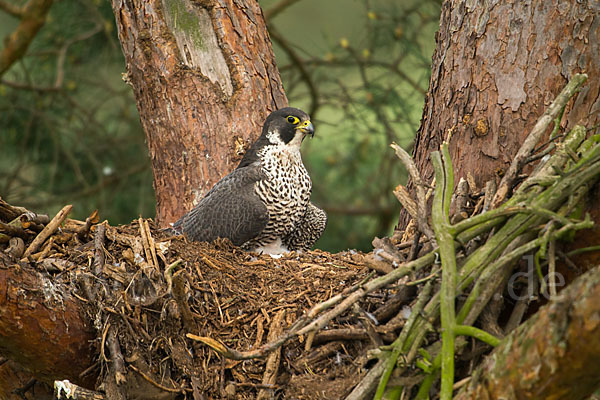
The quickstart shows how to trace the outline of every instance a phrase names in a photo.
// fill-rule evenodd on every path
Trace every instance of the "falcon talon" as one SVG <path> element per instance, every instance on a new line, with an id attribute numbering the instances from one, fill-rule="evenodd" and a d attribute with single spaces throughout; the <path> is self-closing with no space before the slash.
<path id="1" fill-rule="evenodd" d="M 212 241 L 218 238 L 226 238 L 246 250 L 281 256 L 291 251 L 307 251 L 318 240 L 326 227 L 327 217 L 325 212 L 310 202 L 312 183 L 301 157 L 300 150 L 301 143 L 307 135 L 314 136 L 315 129 L 308 115 L 299 109 L 288 107 L 272 112 L 264 123 L 261 136 L 246 152 L 236 169 L 216 183 L 213 187 L 195 207 L 173 224 L 173 230 L 186 235 L 189 239 L 197 241 Z"/>

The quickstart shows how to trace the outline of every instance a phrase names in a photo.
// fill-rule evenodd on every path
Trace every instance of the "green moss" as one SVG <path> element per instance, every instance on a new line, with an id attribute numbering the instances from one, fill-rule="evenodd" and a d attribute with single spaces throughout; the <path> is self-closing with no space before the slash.
<path id="1" fill-rule="evenodd" d="M 173 33 L 178 32 L 185 34 L 192 40 L 194 45 L 199 48 L 204 48 L 204 42 L 199 27 L 201 22 L 197 13 L 189 11 L 184 0 L 164 0 L 163 4 L 165 7 L 168 24 L 173 31 Z"/>

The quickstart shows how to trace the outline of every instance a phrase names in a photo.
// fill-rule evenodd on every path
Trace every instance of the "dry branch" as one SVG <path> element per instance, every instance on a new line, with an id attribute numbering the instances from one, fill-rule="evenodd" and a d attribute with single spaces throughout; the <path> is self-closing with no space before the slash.
<path id="1" fill-rule="evenodd" d="M 411 214 L 416 222 L 421 232 L 429 239 L 431 243 L 435 243 L 435 236 L 433 231 L 428 222 L 429 213 L 427 207 L 427 199 L 426 186 L 421 177 L 413 160 L 407 152 L 395 143 L 391 143 L 391 147 L 394 149 L 397 156 L 405 166 L 412 180 L 416 190 L 417 198 L 416 206 L 417 210 L 416 216 Z M 403 196 L 399 196 L 402 192 L 395 193 L 399 200 L 402 198 L 410 205 L 410 197 L 404 189 L 405 195 Z M 400 186 L 397 190 L 402 187 Z"/>
<path id="2" fill-rule="evenodd" d="M 268 356 L 262 381 L 262 384 L 268 386 L 275 386 L 281 357 L 281 349 L 279 348 L 273 352 Z M 272 341 L 282 334 L 285 314 L 285 309 L 281 309 L 272 320 L 271 323 L 267 340 Z M 272 398 L 273 394 L 273 390 L 266 389 L 262 388 L 258 394 L 257 399 L 262 400 Z"/>
<path id="3" fill-rule="evenodd" d="M 64 220 L 72 209 L 72 205 L 67 205 L 60 210 L 56 215 L 36 237 L 31 243 L 25 251 L 23 257 L 26 258 L 30 255 L 37 251 L 47 238 L 51 235 L 57 230 L 59 226 Z"/>
<path id="4" fill-rule="evenodd" d="M 103 270 L 105 264 L 104 245 L 105 236 L 106 228 L 105 224 L 97 225 L 94 240 L 94 275 L 100 275 Z"/>

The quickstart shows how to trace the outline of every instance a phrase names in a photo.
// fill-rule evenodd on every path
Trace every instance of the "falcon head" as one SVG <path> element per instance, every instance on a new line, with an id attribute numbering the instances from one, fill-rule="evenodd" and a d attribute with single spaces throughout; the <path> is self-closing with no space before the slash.
<path id="1" fill-rule="evenodd" d="M 296 108 L 286 107 L 271 113 L 266 120 L 263 129 L 262 135 L 267 138 L 271 144 L 285 145 L 299 148 L 302 141 L 308 135 L 314 136 L 314 127 L 310 120 L 308 114 Z"/>

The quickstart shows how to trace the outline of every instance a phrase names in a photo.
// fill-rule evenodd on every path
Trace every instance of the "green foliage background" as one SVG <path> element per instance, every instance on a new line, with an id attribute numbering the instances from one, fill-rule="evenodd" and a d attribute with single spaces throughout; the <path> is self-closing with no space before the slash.
<path id="1" fill-rule="evenodd" d="M 391 190 L 406 179 L 404 171 L 388 146 L 392 140 L 410 149 L 419 122 L 430 73 L 430 62 L 439 21 L 440 0 L 373 1 L 355 0 L 301 0 L 294 3 L 268 21 L 276 55 L 290 104 L 310 112 L 318 130 L 315 139 L 305 142 L 303 152 L 305 161 L 313 179 L 314 201 L 329 212 L 329 225 L 317 247 L 331 251 L 353 248 L 368 250 L 373 236 L 389 234 L 397 220 L 399 206 Z M 25 56 L 4 75 L 0 82 L 0 196 L 10 203 L 53 214 L 65 204 L 74 204 L 73 217 L 83 219 L 96 208 L 112 224 L 128 223 L 139 215 L 152 218 L 155 212 L 151 169 L 132 91 L 120 78 L 125 69 L 109 2 L 98 0 L 61 0 L 52 6 L 47 23 L 40 31 Z M 14 29 L 18 20 L 0 12 L 0 36 L 4 37 Z M 267 16 L 282 0 L 262 0 L 261 5 Z"/>

